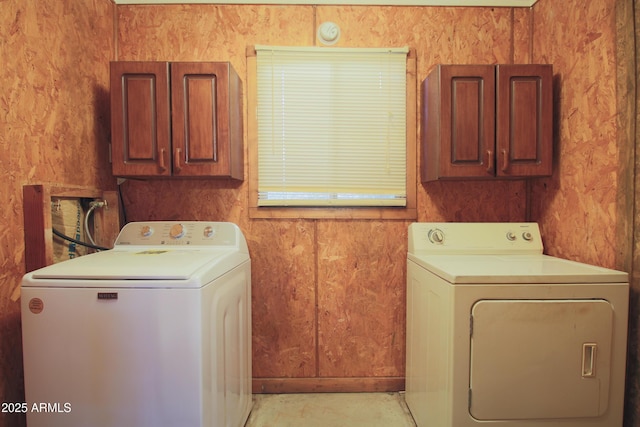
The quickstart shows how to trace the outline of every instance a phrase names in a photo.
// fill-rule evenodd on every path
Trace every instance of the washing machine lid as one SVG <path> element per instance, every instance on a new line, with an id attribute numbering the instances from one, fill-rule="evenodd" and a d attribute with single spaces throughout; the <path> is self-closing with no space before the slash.
<path id="1" fill-rule="evenodd" d="M 128 223 L 123 227 L 115 241 L 114 249 L 83 256 L 45 267 L 24 275 L 22 283 L 22 287 L 92 287 L 143 288 L 197 288 L 210 283 L 241 264 L 250 260 L 245 238 L 237 225 L 229 222 L 201 221 L 146 221 Z"/>
<path id="2" fill-rule="evenodd" d="M 219 277 L 250 258 L 247 254 L 232 250 L 189 248 L 155 247 L 139 247 L 125 250 L 115 249 L 75 258 L 45 267 L 25 275 L 22 286 L 57 287 L 96 287 L 107 286 L 106 281 L 118 281 L 117 287 L 199 287 Z"/>
<path id="3" fill-rule="evenodd" d="M 462 254 L 450 255 L 419 255 L 409 254 L 408 259 L 418 264 L 445 280 L 453 284 L 518 284 L 523 283 L 534 284 L 577 283 L 628 283 L 628 273 L 586 264 L 540 254 L 541 255 L 466 255 Z"/>

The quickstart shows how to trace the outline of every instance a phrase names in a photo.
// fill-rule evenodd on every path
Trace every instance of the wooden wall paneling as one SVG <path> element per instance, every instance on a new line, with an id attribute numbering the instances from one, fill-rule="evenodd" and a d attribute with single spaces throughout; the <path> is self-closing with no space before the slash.
<path id="1" fill-rule="evenodd" d="M 31 185 L 23 187 L 23 199 L 25 254 L 25 272 L 29 272 L 53 263 L 53 251 L 52 240 L 50 239 L 52 223 L 51 216 L 51 201 L 50 192 L 41 185 Z"/>
<path id="2" fill-rule="evenodd" d="M 106 202 L 105 207 L 94 211 L 94 239 L 98 246 L 112 248 L 119 233 L 121 227 L 120 214 L 120 203 L 119 196 L 117 191 L 102 191 L 100 198 Z"/>
<path id="3" fill-rule="evenodd" d="M 316 228 L 313 221 L 303 220 L 285 220 L 275 221 L 261 220 L 251 222 L 250 228 L 244 230 L 252 259 L 252 302 L 253 368 L 254 384 L 264 384 L 267 378 L 314 378 L 317 374 L 316 261 Z"/>
<path id="4" fill-rule="evenodd" d="M 380 392 L 403 391 L 405 388 L 405 381 L 403 376 L 401 377 L 363 377 L 347 378 L 343 377 L 335 378 L 254 378 L 253 383 L 253 393 L 320 393 L 324 392 L 337 393 L 372 392 Z"/>
<path id="5" fill-rule="evenodd" d="M 532 63 L 532 52 L 533 48 L 532 29 L 531 24 L 533 13 L 532 9 L 524 8 L 515 8 L 512 10 L 513 16 L 512 51 L 512 54 L 509 63 L 518 64 L 528 64 Z"/>
<path id="6" fill-rule="evenodd" d="M 318 221 L 318 321 L 319 377 L 349 378 L 356 377 L 404 377 L 405 334 L 405 271 L 408 222 L 354 221 L 346 222 Z"/>
<path id="7" fill-rule="evenodd" d="M 243 80 L 246 73 L 244 56 L 247 46 L 258 44 L 273 45 L 313 45 L 315 34 L 313 27 L 315 6 L 247 5 L 219 5 L 190 4 L 153 6 L 119 5 L 117 9 L 118 15 L 118 38 L 119 60 L 221 61 L 230 61 Z"/>
<path id="8" fill-rule="evenodd" d="M 433 182 L 422 185 L 428 192 L 428 199 L 420 208 L 418 221 L 423 222 L 453 221 L 458 222 L 517 222 L 524 221 L 526 216 L 526 184 L 524 180 L 507 180 L 490 183 L 484 182 Z"/>
<path id="9" fill-rule="evenodd" d="M 538 3 L 533 9 L 532 32 L 534 41 L 532 61 L 553 63 L 556 82 L 554 91 L 556 163 L 553 178 L 532 181 L 531 217 L 540 224 L 547 254 L 615 269 L 616 251 L 615 229 L 619 166 L 617 141 L 616 86 L 616 69 L 615 0 L 597 0 L 576 8 L 561 2 L 545 1 Z"/>
<path id="10" fill-rule="evenodd" d="M 87 188 L 61 187 L 51 187 L 43 185 L 24 185 L 23 190 L 25 257 L 25 271 L 29 272 L 51 264 L 55 261 L 53 255 L 51 205 L 53 197 L 72 198 L 102 199 L 107 201 L 107 207 L 96 210 L 94 239 L 100 246 L 112 247 L 119 230 L 119 200 L 115 191 L 105 191 Z"/>

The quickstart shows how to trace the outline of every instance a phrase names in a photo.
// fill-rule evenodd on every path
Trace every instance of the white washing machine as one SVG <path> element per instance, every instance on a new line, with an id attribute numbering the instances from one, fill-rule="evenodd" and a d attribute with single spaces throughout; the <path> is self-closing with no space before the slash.
<path id="1" fill-rule="evenodd" d="M 22 322 L 27 424 L 31 427 L 242 427 L 251 409 L 251 263 L 245 239 L 238 227 L 232 223 L 210 222 L 140 222 L 127 224 L 121 231 L 113 249 L 55 264 L 26 274 L 22 283 Z"/>
<path id="2" fill-rule="evenodd" d="M 406 401 L 418 427 L 468 427 L 489 426 L 514 427 L 621 427 L 623 418 L 629 287 L 627 273 L 588 265 L 543 255 L 543 246 L 538 226 L 534 223 L 415 223 L 410 225 L 407 282 Z"/>

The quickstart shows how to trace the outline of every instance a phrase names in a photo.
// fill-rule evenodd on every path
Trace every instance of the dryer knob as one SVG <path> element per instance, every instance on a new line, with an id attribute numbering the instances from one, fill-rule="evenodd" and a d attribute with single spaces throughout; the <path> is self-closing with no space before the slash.
<path id="1" fill-rule="evenodd" d="M 442 244 L 444 241 L 444 234 L 442 230 L 435 228 L 437 229 L 431 229 L 428 233 L 428 237 L 431 242 L 437 244 Z"/>
<path id="2" fill-rule="evenodd" d="M 527 241 L 532 241 L 533 239 L 532 233 L 530 232 L 524 232 L 522 235 L 523 239 Z"/>

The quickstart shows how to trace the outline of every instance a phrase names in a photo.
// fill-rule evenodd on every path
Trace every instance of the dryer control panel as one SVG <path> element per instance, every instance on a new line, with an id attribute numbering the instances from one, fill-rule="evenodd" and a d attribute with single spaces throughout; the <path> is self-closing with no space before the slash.
<path id="1" fill-rule="evenodd" d="M 409 253 L 418 254 L 540 254 L 544 251 L 540 231 L 537 223 L 414 223 L 409 226 Z"/>
<path id="2" fill-rule="evenodd" d="M 134 222 L 126 224 L 122 229 L 114 245 L 130 245 L 157 246 L 166 245 L 189 246 L 216 246 L 233 247 L 238 245 L 242 235 L 237 225 L 227 222 L 185 221 L 149 221 L 145 222 Z"/>

